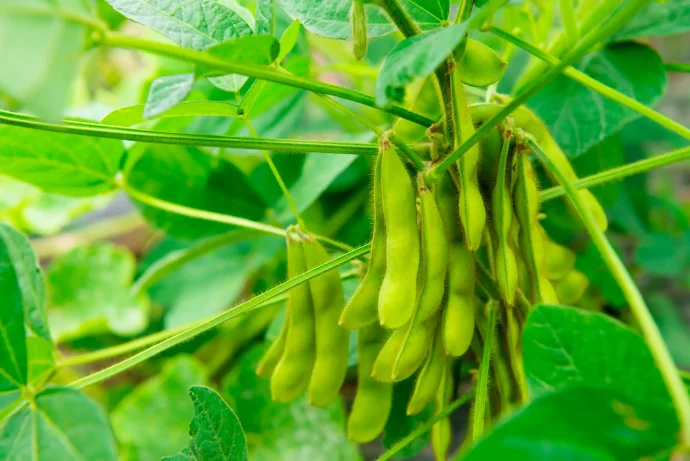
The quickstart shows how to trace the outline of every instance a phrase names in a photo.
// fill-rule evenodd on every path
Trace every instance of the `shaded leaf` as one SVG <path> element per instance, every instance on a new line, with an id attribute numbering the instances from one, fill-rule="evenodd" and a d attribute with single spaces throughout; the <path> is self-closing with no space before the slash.
<path id="1" fill-rule="evenodd" d="M 537 398 L 502 422 L 497 424 L 487 436 L 480 440 L 462 460 L 467 461 L 514 459 L 557 461 L 627 460 L 649 458 L 675 446 L 678 423 L 672 408 L 638 401 L 633 405 L 620 394 L 610 390 L 585 388 L 571 388 Z"/>
<path id="2" fill-rule="evenodd" d="M 3 0 L 0 5 L 0 60 L 3 64 L 3 70 L 0 74 L 0 90 L 16 99 L 28 110 L 46 119 L 59 120 L 62 116 L 62 110 L 67 101 L 70 88 L 79 68 L 79 60 L 85 44 L 86 26 L 70 18 L 70 13 L 76 16 L 89 14 L 84 2 L 72 0 Z"/>
<path id="3" fill-rule="evenodd" d="M 257 0 L 255 9 L 256 25 L 256 35 L 275 35 L 275 29 L 276 11 L 275 11 L 277 0 Z"/>
<path id="4" fill-rule="evenodd" d="M 651 274 L 664 277 L 678 277 L 686 270 L 690 264 L 690 239 L 683 234 L 675 236 L 662 232 L 651 232 L 643 236 L 636 251 L 636 255 L 637 261 L 643 269 Z"/>
<path id="5" fill-rule="evenodd" d="M 0 459 L 11 461 L 82 461 L 87 460 L 114 461 L 118 459 L 116 445 L 106 414 L 100 406 L 78 391 L 67 388 L 53 388 L 41 392 L 35 396 L 33 405 L 14 415 L 0 430 Z"/>
<path id="6" fill-rule="evenodd" d="M 569 156 L 577 156 L 618 131 L 626 124 L 640 117 L 640 114 L 600 95 L 565 76 L 560 76 L 531 99 L 527 103 L 545 122 L 557 143 Z M 602 50 L 588 55 L 575 67 L 608 86 L 650 107 L 659 101 L 665 90 L 667 82 L 665 69 L 662 60 L 652 48 L 642 44 L 630 42 L 610 45 Z"/>
<path id="7" fill-rule="evenodd" d="M 467 22 L 413 36 L 404 40 L 397 44 L 384 61 L 376 83 L 376 101 L 379 106 L 386 106 L 393 100 L 398 100 L 400 93 L 406 85 L 416 78 L 423 78 L 432 73 L 453 51 L 464 37 L 467 31 Z"/>
<path id="8" fill-rule="evenodd" d="M 100 194 L 116 189 L 115 177 L 119 170 L 120 163 L 124 154 L 124 148 L 121 142 L 117 140 L 72 135 L 40 131 L 8 126 L 0 126 L 0 172 L 7 175 L 36 186 L 46 192 L 80 197 Z"/>
<path id="9" fill-rule="evenodd" d="M 667 1 L 659 1 L 649 2 L 648 6 L 638 13 L 633 19 L 623 26 L 621 30 L 614 36 L 614 40 L 621 40 L 653 36 L 658 36 L 676 34 L 682 33 L 690 30 L 690 1 L 686 0 L 671 0 Z"/>
<path id="10" fill-rule="evenodd" d="M 403 439 L 420 426 L 427 422 L 434 412 L 433 406 L 429 406 L 418 414 L 412 415 L 407 415 L 407 406 L 415 387 L 415 378 L 413 377 L 395 384 L 391 412 L 385 425 L 383 441 L 384 446 L 389 449 Z M 409 444 L 396 455 L 401 458 L 409 458 L 414 456 L 420 452 L 429 442 L 430 437 L 428 431 L 426 433 Z"/>
<path id="11" fill-rule="evenodd" d="M 189 445 L 182 453 L 170 458 L 164 457 L 164 461 L 173 461 L 177 459 L 189 459 L 199 461 L 213 460 L 222 461 L 247 461 L 247 445 L 240 421 L 230 407 L 226 404 L 218 393 L 206 387 L 200 386 L 195 386 L 188 390 L 194 404 L 194 417 L 191 422 L 190 427 L 191 439 Z"/>
<path id="12" fill-rule="evenodd" d="M 134 335 L 145 329 L 148 323 L 149 299 L 145 295 L 135 298 L 130 292 L 136 268 L 135 256 L 124 248 L 107 243 L 78 248 L 56 259 L 49 268 L 47 276 L 50 288 L 50 303 L 48 313 L 54 338 L 58 341 L 109 332 L 124 336 Z"/>
<path id="13" fill-rule="evenodd" d="M 189 422 L 194 412 L 192 403 L 183 397 L 193 385 L 206 385 L 206 373 L 202 366 L 191 356 L 179 356 L 168 361 L 158 375 L 140 384 L 119 403 L 112 413 L 111 419 L 115 433 L 120 442 L 129 446 L 135 458 L 129 461 L 139 461 L 160 460 L 162 456 L 174 452 L 187 443 Z"/>

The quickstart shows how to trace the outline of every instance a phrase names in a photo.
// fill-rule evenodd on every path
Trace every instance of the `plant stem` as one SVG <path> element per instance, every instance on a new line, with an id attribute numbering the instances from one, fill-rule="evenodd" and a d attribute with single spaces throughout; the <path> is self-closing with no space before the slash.
<path id="1" fill-rule="evenodd" d="M 358 114 L 343 104 L 325 95 L 321 94 L 317 94 L 323 101 L 335 108 L 354 120 L 355 120 L 364 126 L 369 129 L 378 136 L 380 136 L 383 134 L 384 130 L 374 124 L 365 117 Z"/>
<path id="2" fill-rule="evenodd" d="M 387 461 L 391 459 L 403 449 L 415 440 L 423 435 L 427 432 L 438 422 L 469 401 L 474 394 L 473 390 L 469 390 L 453 402 L 448 405 L 422 425 L 397 443 L 390 449 L 378 458 L 376 461 Z"/>
<path id="3" fill-rule="evenodd" d="M 410 37 L 421 33 L 421 31 L 417 25 L 411 19 L 398 0 L 379 0 L 379 5 L 388 15 L 392 21 L 398 28 L 405 37 Z"/>
<path id="4" fill-rule="evenodd" d="M 383 108 L 377 106 L 373 97 L 359 93 L 349 89 L 279 71 L 273 68 L 227 61 L 214 57 L 209 54 L 159 42 L 108 32 L 103 36 L 102 44 L 106 46 L 144 51 L 154 54 L 173 58 L 233 74 L 237 74 L 278 83 L 319 93 L 338 97 L 383 111 L 426 127 L 430 126 L 434 121 L 396 105 Z"/>
<path id="5" fill-rule="evenodd" d="M 578 45 L 565 55 L 562 61 L 531 82 L 497 113 L 483 124 L 458 148 L 435 166 L 428 170 L 427 175 L 432 183 L 434 182 L 467 151 L 487 135 L 497 125 L 531 97 L 556 78 L 566 68 L 580 59 L 594 46 L 610 37 L 624 24 L 647 4 L 649 0 L 629 0 L 613 17 L 583 38 Z"/>
<path id="6" fill-rule="evenodd" d="M 79 246 L 88 244 L 99 241 L 106 240 L 131 231 L 140 227 L 145 226 L 146 222 L 137 211 L 109 218 L 108 218 L 72 231 L 60 233 L 54 236 L 32 239 L 31 244 L 38 259 L 49 259 L 69 251 Z"/>
<path id="7" fill-rule="evenodd" d="M 413 150 L 392 130 L 390 130 L 384 134 L 390 142 L 411 161 L 417 171 L 422 171 L 426 168 L 423 163 L 414 150 Z"/>
<path id="8" fill-rule="evenodd" d="M 559 0 L 559 4 L 567 39 L 569 45 L 572 46 L 579 40 L 579 32 L 573 4 L 573 0 Z"/>
<path id="9" fill-rule="evenodd" d="M 563 71 L 564 75 L 607 98 L 612 100 L 634 111 L 686 139 L 690 139 L 690 129 L 674 121 L 630 97 L 594 79 L 588 75 L 572 67 L 566 67 Z M 538 58 L 553 66 L 559 65 L 560 61 L 554 56 L 548 54 L 531 44 L 505 30 L 495 26 L 490 26 L 488 30 L 498 36 L 526 51 Z"/>
<path id="10" fill-rule="evenodd" d="M 378 151 L 378 145 L 374 143 L 327 142 L 321 141 L 271 139 L 269 138 L 236 137 L 163 132 L 120 127 L 95 123 L 66 120 L 58 124 L 43 121 L 33 117 L 0 110 L 0 124 L 74 135 L 124 140 L 157 144 L 264 150 L 287 153 L 323 153 L 369 155 L 376 155 Z"/>
<path id="11" fill-rule="evenodd" d="M 686 447 L 690 447 L 690 397 L 687 392 L 671 356 L 638 288 L 602 230 L 598 227 L 592 214 L 580 195 L 559 169 L 533 140 L 528 139 L 527 143 L 549 172 L 556 178 L 560 185 L 564 187 L 566 195 L 578 214 L 583 224 L 601 255 L 604 262 L 622 290 L 634 317 L 661 373 L 675 407 L 681 430 L 681 443 Z"/>
<path id="12" fill-rule="evenodd" d="M 302 230 L 307 231 L 305 223 L 301 216 L 296 204 L 293 198 L 275 165 L 268 151 L 263 150 L 262 153 L 266 162 L 271 170 L 273 175 L 281 190 L 283 195 L 287 202 L 299 226 Z M 249 119 L 245 117 L 244 121 L 250 132 L 254 138 L 259 138 L 259 136 Z"/>
<path id="13" fill-rule="evenodd" d="M 197 325 L 191 327 L 144 350 L 131 357 L 109 367 L 71 383 L 70 387 L 80 389 L 106 380 L 140 363 L 188 340 L 242 314 L 257 308 L 273 298 L 287 292 L 294 287 L 328 271 L 340 266 L 367 253 L 370 248 L 370 243 L 360 247 L 274 287 L 263 293 L 225 312 L 219 314 Z"/>
<path id="14" fill-rule="evenodd" d="M 656 156 L 607 170 L 585 177 L 579 179 L 571 184 L 576 190 L 588 188 L 609 182 L 622 179 L 626 177 L 641 173 L 678 162 L 686 160 L 690 160 L 690 147 L 687 147 Z M 556 186 L 539 192 L 541 201 L 546 201 L 556 198 L 565 194 L 565 189 L 561 186 Z"/>
<path id="15" fill-rule="evenodd" d="M 690 73 L 690 63 L 664 63 L 666 70 L 671 71 L 677 72 Z"/>
<path id="16" fill-rule="evenodd" d="M 488 388 L 489 372 L 491 364 L 492 345 L 496 324 L 498 304 L 496 300 L 490 300 L 487 304 L 488 317 L 487 332 L 482 353 L 474 400 L 474 413 L 472 427 L 472 440 L 476 442 L 483 435 L 485 422 L 485 413 L 488 396 Z"/>

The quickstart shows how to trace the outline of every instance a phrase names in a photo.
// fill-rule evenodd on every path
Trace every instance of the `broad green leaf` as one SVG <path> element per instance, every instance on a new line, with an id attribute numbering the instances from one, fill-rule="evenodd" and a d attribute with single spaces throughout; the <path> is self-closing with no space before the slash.
<path id="1" fill-rule="evenodd" d="M 107 0 L 111 6 L 132 21 L 138 22 L 164 35 L 182 47 L 198 50 L 202 50 L 212 45 L 234 38 L 246 35 L 250 35 L 254 32 L 244 19 L 220 0 L 188 0 L 183 3 L 166 0 Z"/>
<path id="2" fill-rule="evenodd" d="M 556 393 L 540 396 L 492 428 L 490 433 L 478 442 L 470 452 L 460 459 L 464 461 L 508 460 L 573 461 L 605 461 L 651 459 L 675 446 L 678 423 L 672 408 L 665 406 L 660 407 L 644 401 L 633 404 L 622 395 L 610 390 L 586 388 L 565 389 Z"/>
<path id="3" fill-rule="evenodd" d="M 416 35 L 406 39 L 397 44 L 384 61 L 376 85 L 376 101 L 379 106 L 386 106 L 393 100 L 400 100 L 404 91 L 404 87 L 416 78 L 423 78 L 430 74 L 450 55 L 464 37 L 467 31 L 467 23 L 463 23 Z"/>
<path id="4" fill-rule="evenodd" d="M 118 460 L 116 443 L 105 413 L 101 407 L 77 390 L 66 388 L 52 388 L 41 392 L 35 396 L 33 405 L 14 415 L 0 430 L 0 459 L 8 461 L 82 461 L 86 460 L 113 461 Z"/>
<path id="5" fill-rule="evenodd" d="M 192 101 L 178 104 L 158 115 L 155 119 L 207 117 L 237 117 L 237 106 L 233 104 L 225 102 L 207 101 Z M 129 126 L 136 125 L 151 120 L 143 115 L 146 105 L 136 105 L 119 109 L 111 113 L 102 120 L 103 124 L 122 126 Z"/>
<path id="6" fill-rule="evenodd" d="M 148 316 L 150 301 L 146 295 L 135 298 L 130 292 L 136 269 L 136 262 L 133 254 L 123 248 L 107 243 L 78 248 L 54 260 L 48 270 L 47 277 L 50 290 L 50 299 L 48 313 L 52 332 L 56 342 L 95 334 L 114 333 L 123 336 L 130 336 L 142 332 L 148 324 Z"/>
<path id="7" fill-rule="evenodd" d="M 394 388 L 393 401 L 390 414 L 384 430 L 383 444 L 388 450 L 423 424 L 433 415 L 433 406 L 429 406 L 421 412 L 415 415 L 407 415 L 407 405 L 414 389 L 415 382 L 415 378 L 413 377 L 400 382 L 396 383 Z M 415 440 L 398 453 L 397 457 L 402 458 L 409 458 L 414 456 L 420 452 L 429 442 L 429 433 L 427 432 Z"/>
<path id="8" fill-rule="evenodd" d="M 235 303 L 243 293 L 252 274 L 277 252 L 284 249 L 284 240 L 277 238 L 263 238 L 245 242 L 238 242 L 195 259 L 167 276 L 149 290 L 152 300 L 164 307 L 164 327 L 169 328 L 178 327 L 220 312 Z M 168 239 L 164 241 L 146 257 L 145 264 L 149 264 L 170 254 L 191 247 L 190 245 Z"/>
<path id="9" fill-rule="evenodd" d="M 298 18 L 310 32 L 325 37 L 346 40 L 351 39 L 350 12 L 352 5 L 352 0 L 280 0 L 283 8 L 293 19 Z M 433 14 L 440 8 L 429 8 L 430 0 L 402 0 L 402 5 L 412 18 L 424 30 L 434 29 L 440 27 L 441 19 Z M 393 33 L 396 29 L 389 21 L 384 12 L 379 8 L 370 4 L 365 5 L 367 17 L 367 29 L 369 37 L 379 37 Z"/>
<path id="10" fill-rule="evenodd" d="M 0 91 L 9 95 L 21 103 L 27 110 L 47 119 L 58 120 L 62 117 L 63 108 L 67 102 L 70 89 L 79 69 L 79 61 L 85 42 L 87 27 L 69 17 L 89 14 L 84 2 L 77 0 L 3 0 L 0 4 L 0 61 L 3 65 L 3 70 L 0 74 Z"/>
<path id="11" fill-rule="evenodd" d="M 20 284 L 21 268 L 15 265 L 16 257 L 15 237 L 16 231 L 5 225 L 0 225 L 0 291 L 2 295 L 0 306 L 0 380 L 11 382 L 15 386 L 27 384 L 27 350 L 24 320 L 24 300 Z M 4 387 L 8 387 L 7 382 Z"/>
<path id="12" fill-rule="evenodd" d="M 265 206 L 260 196 L 256 193 L 244 174 L 231 162 L 206 153 L 196 148 L 177 146 L 150 146 L 142 155 L 129 159 L 127 167 L 127 181 L 130 186 L 152 196 L 188 207 L 232 215 L 254 220 L 263 218 Z M 182 216 L 137 203 L 147 220 L 173 237 L 194 238 L 216 234 L 231 229 L 228 225 Z"/>
<path id="13" fill-rule="evenodd" d="M 564 76 L 561 76 L 529 100 L 528 104 L 545 122 L 557 143 L 569 156 L 577 156 L 618 131 L 641 115 Z M 665 69 L 662 60 L 653 49 L 643 44 L 630 42 L 610 45 L 602 50 L 588 55 L 575 67 L 593 78 L 650 107 L 659 101 L 665 90 L 667 82 Z"/>
<path id="14" fill-rule="evenodd" d="M 224 382 L 225 393 L 229 398 L 229 402 L 241 422 L 247 438 L 250 461 L 293 461 L 302 459 L 312 461 L 357 461 L 361 459 L 356 447 L 348 441 L 345 431 L 345 417 L 342 400 L 337 399 L 323 409 L 309 406 L 304 396 L 288 404 L 273 402 L 270 397 L 269 380 L 258 377 L 255 372 L 256 366 L 266 347 L 255 346 L 247 351 L 239 360 Z"/>
<path id="15" fill-rule="evenodd" d="M 299 37 L 301 29 L 302 30 L 300 21 L 296 18 L 285 31 L 281 37 L 280 42 L 280 51 L 276 59 L 278 63 L 282 62 L 294 48 Z"/>
<path id="16" fill-rule="evenodd" d="M 644 341 L 638 334 L 616 321 L 601 314 L 576 309 L 572 307 L 541 305 L 532 310 L 525 325 L 522 340 L 526 375 L 532 394 L 537 395 L 577 386 L 610 389 L 628 401 L 649 403 L 661 407 L 672 405 L 662 378 Z"/>
<path id="17" fill-rule="evenodd" d="M 189 422 L 194 412 L 192 402 L 183 397 L 193 385 L 206 385 L 206 370 L 191 356 L 179 356 L 168 361 L 158 375 L 140 384 L 120 402 L 111 415 L 114 432 L 121 443 L 129 447 L 134 457 L 128 461 L 139 461 L 160 460 L 163 456 L 176 451 L 188 443 L 188 435 Z"/>
<path id="18" fill-rule="evenodd" d="M 115 180 L 124 152 L 124 148 L 121 142 L 116 140 L 38 131 L 10 126 L 0 126 L 0 173 L 10 176 L 38 187 L 46 192 L 81 197 L 100 194 L 116 189 Z"/>
<path id="19" fill-rule="evenodd" d="M 143 113 L 144 118 L 153 118 L 158 116 L 182 102 L 190 93 L 194 84 L 194 74 L 183 74 L 159 77 L 151 83 Z"/>
<path id="20" fill-rule="evenodd" d="M 651 232 L 643 236 L 636 251 L 636 257 L 639 264 L 645 271 L 651 274 L 663 277 L 677 277 L 687 270 L 690 265 L 690 240 L 683 234 L 676 236 L 661 232 Z"/>
<path id="21" fill-rule="evenodd" d="M 613 39 L 617 40 L 622 40 L 638 38 L 676 34 L 682 33 L 690 30 L 690 1 L 686 0 L 669 0 L 667 1 L 657 1 L 649 2 L 648 6 L 641 11 L 618 32 Z"/>
<path id="22" fill-rule="evenodd" d="M 188 447 L 180 454 L 173 457 L 166 457 L 162 461 L 173 461 L 180 457 L 197 461 L 215 460 L 220 461 L 247 461 L 247 446 L 244 434 L 240 422 L 235 414 L 218 393 L 206 387 L 200 386 L 195 386 L 188 390 L 194 404 L 194 416 L 190 425 L 190 433 L 191 439 Z"/>
<path id="23" fill-rule="evenodd" d="M 255 8 L 256 26 L 256 35 L 275 35 L 275 28 L 276 12 L 275 10 L 278 0 L 257 0 Z"/>
<path id="24" fill-rule="evenodd" d="M 412 11 L 418 9 L 423 11 L 440 22 L 447 20 L 449 12 L 450 4 L 450 0 L 408 0 L 408 8 Z"/>
<path id="25" fill-rule="evenodd" d="M 49 330 L 45 305 L 45 281 L 36 256 L 30 243 L 25 236 L 9 226 L 0 223 L 0 250 L 3 254 L 1 261 L 6 271 L 6 276 L 0 277 L 0 281 L 7 284 L 5 289 L 0 290 L 3 293 L 11 293 L 12 281 L 13 276 L 18 289 L 17 299 L 22 307 L 25 325 L 36 335 L 50 341 L 51 337 Z M 13 298 L 8 296 L 7 301 Z"/>

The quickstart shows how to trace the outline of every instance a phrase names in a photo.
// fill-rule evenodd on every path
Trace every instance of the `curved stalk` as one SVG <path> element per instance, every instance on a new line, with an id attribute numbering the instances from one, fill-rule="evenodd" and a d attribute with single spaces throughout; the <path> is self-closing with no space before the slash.
<path id="1" fill-rule="evenodd" d="M 681 442 L 686 447 L 690 447 L 690 399 L 668 349 L 654 320 L 651 315 L 639 290 L 631 276 L 608 240 L 605 234 L 597 225 L 591 212 L 573 186 L 565 177 L 559 169 L 533 140 L 528 139 L 527 143 L 545 167 L 557 180 L 564 189 L 566 195 L 578 214 L 583 224 L 601 255 L 605 264 L 623 292 L 630 309 L 638 325 L 663 378 L 674 405 L 681 428 Z"/>
<path id="2" fill-rule="evenodd" d="M 488 397 L 488 390 L 489 372 L 491 365 L 492 343 L 496 325 L 498 302 L 491 299 L 487 305 L 488 314 L 487 330 L 486 337 L 482 354 L 475 392 L 474 409 L 474 413 L 472 427 L 472 441 L 478 441 L 484 433 L 485 413 Z"/>

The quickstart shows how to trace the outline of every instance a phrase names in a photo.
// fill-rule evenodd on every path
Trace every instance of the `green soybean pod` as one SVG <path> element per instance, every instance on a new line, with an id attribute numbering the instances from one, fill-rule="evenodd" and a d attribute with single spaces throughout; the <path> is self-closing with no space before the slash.
<path id="1" fill-rule="evenodd" d="M 574 252 L 565 246 L 560 245 L 549 239 L 544 230 L 540 227 L 540 231 L 545 241 L 545 253 L 549 256 L 545 257 L 546 263 L 546 276 L 549 280 L 556 281 L 563 279 L 575 266 L 576 256 Z"/>
<path id="2" fill-rule="evenodd" d="M 479 184 L 478 173 L 480 158 L 480 150 L 479 145 L 475 144 L 456 162 L 459 173 L 460 190 L 458 206 L 460 219 L 465 233 L 465 239 L 470 250 L 475 251 L 479 248 L 486 220 L 486 212 Z M 470 109 L 467 102 L 464 88 L 461 79 L 462 70 L 456 67 L 453 71 L 451 80 L 453 87 L 456 126 L 455 135 L 455 146 L 457 147 L 474 134 L 475 130 Z"/>
<path id="3" fill-rule="evenodd" d="M 474 330 L 475 303 L 474 298 L 475 272 L 475 262 L 472 254 L 463 243 L 458 242 L 451 245 L 450 251 L 447 296 L 446 304 L 443 311 L 442 328 L 443 342 L 447 354 L 451 356 L 462 356 L 470 346 Z"/>
<path id="4" fill-rule="evenodd" d="M 433 193 L 426 188 L 420 175 L 419 184 L 419 196 L 421 212 L 421 234 L 422 272 L 421 283 L 423 284 L 415 317 L 417 322 L 424 322 L 430 319 L 438 311 L 444 294 L 448 260 L 448 245 L 443 221 Z"/>
<path id="5" fill-rule="evenodd" d="M 348 419 L 347 428 L 349 439 L 357 443 L 365 443 L 374 439 L 383 431 L 391 409 L 393 394 L 393 384 L 377 381 L 371 375 L 375 361 L 389 333 L 375 323 L 358 330 L 358 384 L 352 408 Z"/>
<path id="6" fill-rule="evenodd" d="M 408 378 L 418 370 L 422 365 L 427 354 L 438 323 L 438 316 L 435 316 L 424 322 L 419 322 L 418 319 L 413 320 L 406 333 L 393 364 L 391 377 L 395 381 L 399 381 Z"/>
<path id="7" fill-rule="evenodd" d="M 509 149 L 512 133 L 506 132 L 501 152 L 499 163 L 498 176 L 492 194 L 492 212 L 493 230 L 496 237 L 495 248 L 495 265 L 496 277 L 501 294 L 505 302 L 509 305 L 513 305 L 518 283 L 518 272 L 516 258 L 510 244 L 511 223 L 513 215 L 513 210 L 507 175 Z"/>
<path id="8" fill-rule="evenodd" d="M 386 232 L 383 211 L 381 184 L 381 165 L 382 155 L 377 155 L 374 171 L 374 218 L 372 242 L 369 267 L 363 280 L 343 310 L 339 322 L 340 326 L 349 329 L 359 329 L 378 320 L 377 303 L 386 268 Z"/>
<path id="9" fill-rule="evenodd" d="M 412 415 L 417 414 L 423 410 L 434 399 L 442 379 L 446 366 L 447 361 L 443 345 L 443 341 L 440 327 L 434 335 L 432 343 L 425 362 L 416 379 L 414 390 L 407 407 L 407 414 Z"/>
<path id="10" fill-rule="evenodd" d="M 315 314 L 311 294 L 307 283 L 303 283 L 292 288 L 289 292 L 286 320 L 288 324 L 283 355 L 276 366 L 271 378 L 271 393 L 273 400 L 280 402 L 288 402 L 299 396 L 308 384 L 315 361 Z M 301 237 L 292 225 L 287 231 L 288 267 L 288 278 L 292 279 L 306 271 L 306 262 Z"/>
<path id="11" fill-rule="evenodd" d="M 559 300 L 564 304 L 573 304 L 581 298 L 589 285 L 589 280 L 583 273 L 575 269 L 573 269 L 562 279 L 557 282 L 556 281 L 555 290 Z"/>
<path id="12" fill-rule="evenodd" d="M 382 205 L 386 229 L 386 253 L 387 259 L 385 273 L 379 295 L 378 311 L 380 324 L 389 329 L 400 328 L 412 318 L 417 303 L 417 287 L 416 283 L 420 256 L 419 251 L 419 236 L 417 226 L 416 202 L 413 185 L 403 164 L 392 146 L 388 146 L 382 151 L 381 170 L 381 187 Z"/>
<path id="13" fill-rule="evenodd" d="M 448 415 L 432 426 L 431 432 L 432 448 L 437 461 L 446 461 L 452 435 L 450 417 Z M 452 398 L 454 386 L 452 372 L 452 360 L 447 358 L 444 366 L 444 370 L 441 382 L 435 397 L 435 401 L 436 413 L 438 413 L 450 404 Z"/>
<path id="14" fill-rule="evenodd" d="M 339 392 L 344 381 L 348 366 L 349 340 L 349 332 L 338 326 L 338 318 L 345 303 L 343 289 L 339 274 L 337 269 L 333 269 L 312 279 L 308 282 L 315 313 L 316 357 L 308 388 L 308 402 L 315 406 L 323 406 L 331 402 Z M 307 269 L 312 269 L 330 261 L 330 257 L 321 244 L 312 237 L 307 237 L 303 242 Z"/>
<path id="15" fill-rule="evenodd" d="M 546 277 L 545 256 L 545 242 L 542 235 L 539 231 L 538 217 L 539 213 L 539 195 L 536 177 L 526 152 L 521 152 L 516 155 L 517 159 L 517 168 L 514 192 L 514 205 L 516 216 L 520 226 L 519 235 L 519 250 L 526 267 L 530 282 L 530 293 L 534 303 L 559 303 L 552 285 Z"/>
<path id="16" fill-rule="evenodd" d="M 354 0 L 351 12 L 351 25 L 353 40 L 353 49 L 356 60 L 361 60 L 366 54 L 368 44 L 367 43 L 367 26 L 366 13 L 363 0 Z"/>
<path id="17" fill-rule="evenodd" d="M 433 190 L 441 217 L 445 228 L 447 237 L 446 240 L 448 246 L 451 242 L 458 241 L 462 239 L 461 225 L 458 210 L 458 203 L 459 199 L 457 190 L 449 172 L 445 172 L 439 179 Z"/>
<path id="18" fill-rule="evenodd" d="M 288 325 L 287 314 L 278 336 L 269 347 L 258 364 L 256 374 L 262 377 L 270 377 L 274 371 L 284 352 L 286 339 L 287 337 Z"/>
<path id="19" fill-rule="evenodd" d="M 467 39 L 462 61 L 462 81 L 469 86 L 485 87 L 497 82 L 502 76 L 507 64 L 495 51 L 479 41 L 471 39 Z"/>

